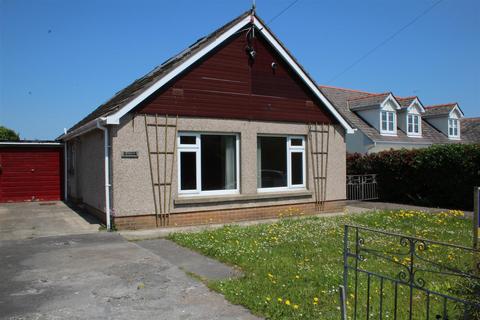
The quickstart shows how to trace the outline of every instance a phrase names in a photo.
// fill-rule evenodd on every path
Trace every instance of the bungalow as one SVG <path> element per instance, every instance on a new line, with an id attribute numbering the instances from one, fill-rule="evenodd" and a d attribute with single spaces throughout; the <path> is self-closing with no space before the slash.
<path id="1" fill-rule="evenodd" d="M 355 134 L 346 136 L 347 152 L 372 153 L 385 150 L 407 148 L 407 149 L 427 147 L 435 144 L 462 143 L 460 121 L 464 116 L 457 103 L 429 106 L 424 106 L 418 97 L 399 97 L 390 92 L 380 93 L 373 93 L 349 89 L 326 86 L 319 86 L 321 91 L 334 105 L 343 117 L 356 129 Z"/>
<path id="2" fill-rule="evenodd" d="M 280 214 L 310 213 L 343 207 L 346 196 L 346 133 L 353 133 L 352 127 L 259 17 L 250 10 L 198 41 L 119 92 L 59 137 L 66 145 L 65 198 L 79 203 L 105 220 L 108 228 L 112 222 L 119 229 L 156 227 L 223 222 L 250 219 L 274 217 Z"/>

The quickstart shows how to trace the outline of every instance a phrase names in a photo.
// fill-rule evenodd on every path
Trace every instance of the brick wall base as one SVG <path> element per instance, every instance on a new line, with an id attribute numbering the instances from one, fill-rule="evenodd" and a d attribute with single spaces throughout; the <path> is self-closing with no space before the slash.
<path id="1" fill-rule="evenodd" d="M 325 212 L 340 211 L 344 209 L 347 201 L 331 201 L 325 203 L 323 210 L 316 210 L 314 202 L 289 205 L 266 206 L 249 208 L 231 209 L 196 212 L 180 213 L 171 214 L 165 227 L 188 226 L 195 225 L 224 223 L 253 220 L 286 217 L 291 216 L 310 215 Z M 155 215 L 140 215 L 138 216 L 119 216 L 113 218 L 114 223 L 117 230 L 130 230 L 156 228 L 158 223 Z M 158 224 L 161 225 L 160 219 Z"/>

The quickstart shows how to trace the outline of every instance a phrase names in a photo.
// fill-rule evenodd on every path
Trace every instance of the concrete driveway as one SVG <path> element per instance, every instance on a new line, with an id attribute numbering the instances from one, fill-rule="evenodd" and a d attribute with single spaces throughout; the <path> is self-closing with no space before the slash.
<path id="1" fill-rule="evenodd" d="M 189 277 L 180 269 L 152 252 L 124 239 L 116 233 L 99 232 L 94 234 L 45 237 L 29 240 L 0 241 L 1 270 L 0 275 L 0 319 L 170 319 L 257 319 L 242 307 L 230 304 L 219 294 L 212 292 L 203 284 Z"/>
<path id="2" fill-rule="evenodd" d="M 0 204 L 0 240 L 11 240 L 24 239 L 47 236 L 75 234 L 81 234 L 97 232 L 100 225 L 96 219 L 88 215 L 78 213 L 66 205 L 62 202 L 32 202 L 5 204 Z"/>

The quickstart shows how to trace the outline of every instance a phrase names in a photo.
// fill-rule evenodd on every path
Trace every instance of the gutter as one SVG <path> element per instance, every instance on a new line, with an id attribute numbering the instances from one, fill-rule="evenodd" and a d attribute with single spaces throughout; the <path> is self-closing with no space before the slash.
<path id="1" fill-rule="evenodd" d="M 105 189 L 105 203 L 106 225 L 107 231 L 111 231 L 111 227 L 110 192 L 110 186 L 111 188 L 110 179 L 110 165 L 109 148 L 110 150 L 109 141 L 109 135 L 108 128 L 102 124 L 100 119 L 96 119 L 96 128 L 101 129 L 104 133 L 104 170 L 105 176 L 104 174 L 105 183 L 104 181 Z"/>
<path id="2" fill-rule="evenodd" d="M 27 141 L 23 141 L 19 140 L 21 141 L 4 141 L 0 142 L 0 145 L 9 145 L 28 146 L 60 146 L 63 144 L 59 142 L 41 142 Z"/>
<path id="3" fill-rule="evenodd" d="M 420 145 L 429 145 L 436 144 L 433 142 L 418 142 L 400 141 L 375 141 L 375 146 L 378 142 L 378 144 L 403 144 Z"/>
<path id="4" fill-rule="evenodd" d="M 76 137 L 93 130 L 99 128 L 97 124 L 98 124 L 99 121 L 103 121 L 106 119 L 102 117 L 101 118 L 97 118 L 70 132 L 62 134 L 62 135 L 57 138 L 57 140 L 63 140 L 65 141 L 70 140 Z"/>

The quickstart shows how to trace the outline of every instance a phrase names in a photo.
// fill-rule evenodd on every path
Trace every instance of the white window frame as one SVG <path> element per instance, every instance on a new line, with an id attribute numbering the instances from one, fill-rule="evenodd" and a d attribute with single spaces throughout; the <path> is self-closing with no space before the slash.
<path id="1" fill-rule="evenodd" d="M 407 125 L 407 135 L 412 136 L 421 136 L 422 132 L 421 123 L 421 116 L 417 114 L 413 113 L 407 113 L 407 117 L 406 121 Z M 416 118 L 418 122 L 418 131 L 415 131 L 415 123 L 412 119 Z M 412 126 L 412 131 L 409 130 L 409 126 L 411 122 Z"/>
<path id="2" fill-rule="evenodd" d="M 396 116 L 396 112 L 392 111 L 385 110 L 381 110 L 380 113 L 380 130 L 381 134 L 386 135 L 396 135 L 397 121 Z M 391 115 L 392 119 L 393 126 L 392 130 L 388 130 L 389 120 L 389 115 Z M 384 112 L 386 115 L 386 129 L 383 129 L 383 116 Z"/>
<path id="3" fill-rule="evenodd" d="M 257 192 L 261 193 L 266 192 L 288 191 L 297 190 L 306 190 L 306 181 L 307 177 L 306 172 L 306 151 L 305 153 L 306 140 L 304 136 L 288 135 L 259 134 L 257 137 L 276 137 L 282 137 L 286 138 L 287 150 L 287 186 L 281 187 L 259 188 L 257 185 Z M 292 153 L 302 153 L 302 184 L 292 184 L 292 174 L 291 163 L 292 165 L 291 156 Z M 302 139 L 302 146 L 291 146 L 291 139 Z M 259 170 L 257 169 L 257 175 Z"/>
<path id="4" fill-rule="evenodd" d="M 205 196 L 220 195 L 239 194 L 240 188 L 240 150 L 239 145 L 240 135 L 237 133 L 228 133 L 206 132 L 179 132 L 177 136 L 177 162 L 178 196 Z M 236 150 L 235 158 L 236 166 L 236 189 L 220 190 L 213 190 L 203 191 L 201 188 L 202 184 L 201 167 L 201 135 L 222 135 L 235 136 L 236 138 L 235 144 Z M 188 190 L 181 190 L 181 152 L 195 152 L 196 156 L 196 189 Z M 181 144 L 181 136 L 194 136 L 196 139 L 194 144 Z"/>
<path id="5" fill-rule="evenodd" d="M 449 138 L 460 138 L 460 124 L 459 119 L 453 118 L 449 118 L 448 121 L 448 134 Z M 451 133 L 452 130 L 452 135 Z"/>

